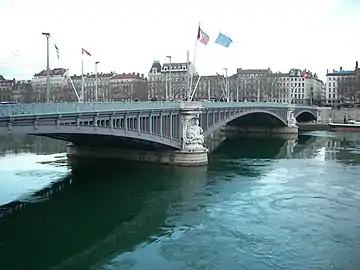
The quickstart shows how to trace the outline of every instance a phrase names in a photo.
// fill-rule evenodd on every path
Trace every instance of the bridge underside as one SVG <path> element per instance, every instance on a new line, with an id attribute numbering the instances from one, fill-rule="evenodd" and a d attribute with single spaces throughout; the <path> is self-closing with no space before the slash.
<path id="1" fill-rule="evenodd" d="M 87 146 L 103 148 L 111 148 L 125 149 L 144 150 L 175 150 L 172 147 L 148 141 L 139 139 L 115 136 L 100 135 L 92 134 L 63 134 L 56 133 L 52 134 L 29 134 L 35 136 L 42 136 L 65 141 L 70 142 L 77 146 Z"/>
<path id="2" fill-rule="evenodd" d="M 308 112 L 304 112 L 300 114 L 296 117 L 297 122 L 306 122 L 315 121 L 316 119 L 316 118 L 312 113 Z"/>
<path id="3" fill-rule="evenodd" d="M 281 120 L 274 116 L 270 114 L 264 113 L 250 113 L 252 114 L 247 114 L 239 117 L 229 122 L 227 125 L 232 126 L 254 127 L 283 127 L 287 125 Z"/>

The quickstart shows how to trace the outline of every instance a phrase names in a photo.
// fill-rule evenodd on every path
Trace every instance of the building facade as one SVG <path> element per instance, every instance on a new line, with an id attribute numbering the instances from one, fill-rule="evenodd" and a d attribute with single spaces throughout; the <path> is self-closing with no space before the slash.
<path id="1" fill-rule="evenodd" d="M 3 101 L 22 103 L 30 103 L 34 101 L 33 96 L 33 92 L 31 82 L 31 80 L 18 80 L 18 81 L 14 79 L 8 80 L 4 78 L 4 77 L 0 75 L 0 101 L 5 102 Z"/>
<path id="2" fill-rule="evenodd" d="M 265 69 L 244 69 L 238 68 L 236 74 L 230 77 L 231 85 L 231 100 L 235 100 L 251 102 L 259 101 L 264 102 L 290 103 L 308 105 L 317 103 L 324 98 L 325 93 L 324 91 L 325 87 L 322 81 L 318 79 L 316 75 L 309 71 L 297 69 L 291 69 L 288 73 L 276 72 L 272 72 L 271 68 Z"/>
<path id="3" fill-rule="evenodd" d="M 15 79 L 10 79 L 12 80 L 5 79 L 1 74 L 0 76 L 0 101 L 12 101 L 12 92 L 15 85 Z"/>
<path id="4" fill-rule="evenodd" d="M 342 66 L 338 71 L 334 69 L 331 71 L 327 70 L 326 79 L 326 89 L 325 102 L 327 106 L 336 106 L 341 105 L 360 104 L 360 69 L 358 65 L 358 61 L 356 61 L 355 68 L 354 70 L 343 70 Z"/>
<path id="5" fill-rule="evenodd" d="M 277 93 L 276 102 L 288 103 L 308 105 L 320 105 L 323 101 L 325 97 L 325 86 L 323 82 L 314 74 L 310 71 L 306 70 L 295 69 L 291 69 L 288 73 L 276 73 L 271 76 L 277 77 L 275 88 L 276 86 L 275 93 Z"/>
<path id="6" fill-rule="evenodd" d="M 162 64 L 158 61 L 154 61 L 150 69 L 148 76 L 148 87 L 149 91 L 148 98 L 150 100 L 186 100 L 188 96 L 194 100 L 201 100 L 206 99 L 217 100 L 224 99 L 224 87 L 225 79 L 223 75 L 198 76 L 194 66 L 190 63 L 183 62 L 179 63 L 168 63 Z"/>
<path id="7" fill-rule="evenodd" d="M 190 63 L 170 63 L 162 64 L 158 61 L 154 61 L 148 74 L 148 86 L 149 90 L 148 97 L 149 100 L 172 100 L 185 99 L 188 94 L 190 73 L 188 70 Z"/>
<path id="8" fill-rule="evenodd" d="M 241 101 L 254 102 L 258 100 L 261 101 L 270 101 L 274 95 L 273 90 L 276 77 L 272 77 L 272 72 L 270 68 L 266 69 L 246 69 L 238 68 L 236 73 L 230 77 L 230 95 L 232 100 L 237 100 Z"/>
<path id="9" fill-rule="evenodd" d="M 65 100 L 66 96 L 64 94 L 64 90 L 69 86 L 68 78 L 68 74 L 66 69 L 62 68 L 56 68 L 49 71 L 50 98 L 50 102 L 56 102 Z M 31 83 L 33 91 L 33 98 L 34 102 L 46 102 L 46 86 L 47 74 L 46 70 L 42 70 L 41 72 L 34 74 L 33 78 Z"/>
<path id="10" fill-rule="evenodd" d="M 98 73 L 97 78 L 97 83 L 98 101 L 124 101 L 147 100 L 148 91 L 147 88 L 146 79 L 143 74 L 132 72 L 134 73 L 128 73 L 116 74 L 114 71 L 109 73 Z M 51 102 L 74 102 L 79 101 L 81 95 L 82 75 L 75 75 L 69 77 L 68 70 L 59 68 L 50 71 L 50 76 L 49 80 L 50 86 L 50 98 Z M 42 71 L 39 73 L 35 74 L 31 82 L 34 102 L 45 102 L 46 98 L 46 71 Z M 91 102 L 95 101 L 96 85 L 96 75 L 88 73 L 83 75 L 84 83 L 84 100 L 87 102 Z"/>

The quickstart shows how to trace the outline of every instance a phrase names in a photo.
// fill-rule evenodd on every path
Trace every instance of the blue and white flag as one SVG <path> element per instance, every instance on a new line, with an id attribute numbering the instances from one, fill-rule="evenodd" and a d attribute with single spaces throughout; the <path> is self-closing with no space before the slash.
<path id="1" fill-rule="evenodd" d="M 216 43 L 225 47 L 229 47 L 229 45 L 233 42 L 231 38 L 225 35 L 220 32 L 216 40 L 215 39 L 215 43 Z"/>

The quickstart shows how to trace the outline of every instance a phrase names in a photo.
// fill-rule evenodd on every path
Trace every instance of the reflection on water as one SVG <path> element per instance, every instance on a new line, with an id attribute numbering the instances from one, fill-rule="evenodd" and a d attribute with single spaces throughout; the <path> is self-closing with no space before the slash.
<path id="1" fill-rule="evenodd" d="M 22 195 L 37 190 L 67 174 L 68 170 L 64 161 L 66 157 L 64 153 L 66 151 L 64 142 L 56 141 L 46 138 L 27 136 L 13 137 L 7 136 L 5 137 L 0 137 L 0 176 L 0 205 L 8 203 L 16 199 L 21 200 Z M 2 210 L 0 215 L 5 214 Z"/>
<path id="2" fill-rule="evenodd" d="M 0 215 L 0 265 L 2 269 L 237 269 L 355 269 L 360 263 L 358 256 L 360 245 L 360 192 L 359 167 L 360 139 L 359 135 L 319 133 L 305 133 L 296 140 L 286 140 L 271 138 L 235 138 L 226 141 L 211 154 L 209 167 L 193 168 L 176 168 L 164 166 L 125 163 L 121 161 L 95 161 L 70 172 L 67 166 L 55 162 L 63 156 L 48 150 L 53 155 L 7 154 L 0 159 L 0 173 L 7 177 L 0 179 Z M 54 159 L 54 163 L 43 162 Z"/>
<path id="3" fill-rule="evenodd" d="M 3 155 L 9 154 L 16 153 L 14 154 L 23 153 L 46 154 L 62 153 L 66 152 L 66 146 L 65 142 L 44 137 L 26 136 L 0 136 L 0 156 L 5 156 Z"/>

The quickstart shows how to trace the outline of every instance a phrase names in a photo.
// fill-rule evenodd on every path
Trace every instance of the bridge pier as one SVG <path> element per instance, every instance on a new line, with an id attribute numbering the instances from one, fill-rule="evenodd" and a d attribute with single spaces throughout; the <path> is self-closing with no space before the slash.
<path id="1" fill-rule="evenodd" d="M 203 151 L 203 152 L 198 151 L 196 152 L 189 152 L 181 150 L 171 151 L 154 151 L 130 149 L 104 148 L 72 145 L 68 145 L 67 152 L 70 163 L 76 164 L 76 160 L 79 158 L 86 158 L 115 159 L 138 162 L 161 164 L 173 165 L 180 166 L 197 166 L 206 165 L 208 162 L 207 152 Z"/>

